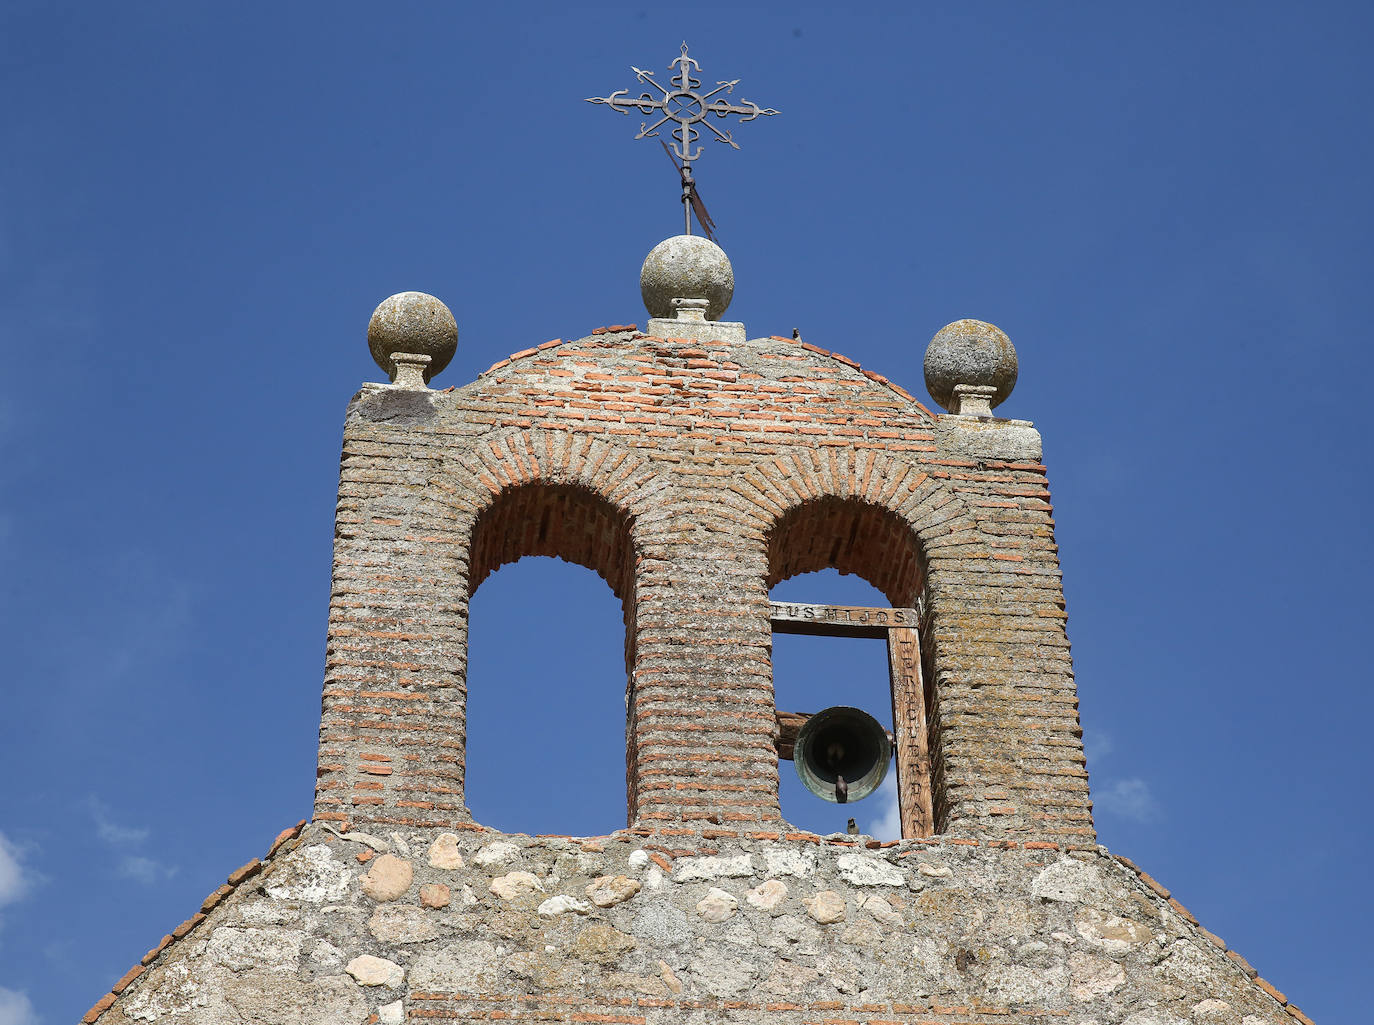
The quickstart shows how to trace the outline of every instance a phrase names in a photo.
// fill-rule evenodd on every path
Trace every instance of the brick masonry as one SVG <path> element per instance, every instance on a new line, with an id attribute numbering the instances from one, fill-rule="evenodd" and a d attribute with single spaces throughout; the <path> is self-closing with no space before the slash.
<path id="1" fill-rule="evenodd" d="M 1040 438 L 1020 421 L 933 415 L 899 388 L 842 357 L 783 338 L 731 345 L 653 338 L 620 327 L 518 353 L 466 387 L 437 392 L 366 386 L 348 408 L 340 486 L 315 820 L 282 832 L 263 857 L 238 869 L 94 1003 L 84 1023 L 382 1025 L 430 1021 L 712 1025 L 766 1021 L 778 1025 L 1102 1025 L 1311 1025 L 1310 1019 L 1146 872 L 1095 845 Z M 596 838 L 506 835 L 473 823 L 462 799 L 468 597 L 495 568 L 526 555 L 560 555 L 603 576 L 625 608 L 627 683 L 627 830 Z M 920 609 L 938 835 L 889 843 L 792 831 L 779 817 L 767 590 L 782 578 L 828 566 L 865 576 L 897 606 Z"/>
<path id="2" fill-rule="evenodd" d="M 632 825 L 775 827 L 779 825 L 768 589 L 790 575 L 830 566 L 865 577 L 897 605 L 922 607 L 938 830 L 955 835 L 1032 837 L 1086 843 L 1094 840 L 1048 488 L 1036 433 L 1018 422 L 933 415 L 906 392 L 843 357 L 791 339 L 766 338 L 737 344 L 654 338 L 624 328 L 519 352 L 470 384 L 444 393 L 365 388 L 349 407 L 344 437 L 316 818 L 367 826 L 451 828 L 471 823 L 462 795 L 468 597 L 491 571 L 525 555 L 557 555 L 595 570 L 625 606 L 627 678 L 627 821 Z"/>

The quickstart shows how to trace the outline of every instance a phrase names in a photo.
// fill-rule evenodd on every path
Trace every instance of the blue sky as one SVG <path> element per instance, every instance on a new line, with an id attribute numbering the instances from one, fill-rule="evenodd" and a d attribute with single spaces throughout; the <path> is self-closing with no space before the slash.
<path id="1" fill-rule="evenodd" d="M 696 172 L 738 280 L 730 313 L 756 335 L 802 333 L 921 394 L 921 354 L 938 327 L 965 316 L 998 323 L 1019 348 L 1021 381 L 1000 412 L 1035 421 L 1046 441 L 1100 839 L 1147 869 L 1318 1021 L 1358 1020 L 1369 956 L 1368 661 L 1371 490 L 1363 392 L 1370 379 L 1372 9 L 1362 4 L 868 4 L 859 15 L 828 5 L 559 7 L 440 4 L 11 3 L 0 9 L 0 332 L 8 367 L 0 388 L 0 613 L 8 659 L 0 733 L 0 1025 L 71 1021 L 229 873 L 310 809 L 342 411 L 362 381 L 379 379 L 364 342 L 370 310 L 389 293 L 418 288 L 444 298 L 460 325 L 459 353 L 435 385 L 461 384 L 509 352 L 611 323 L 644 322 L 636 272 L 649 247 L 681 229 L 675 179 L 656 143 L 632 140 L 637 122 L 581 101 L 634 85 L 630 64 L 664 70 L 686 38 L 707 79 L 742 78 L 737 94 L 782 112 L 739 129 L 740 153 L 711 144 Z M 473 605 L 471 803 L 479 819 L 506 828 L 593 834 L 623 818 L 622 623 L 609 589 L 587 569 L 528 559 L 489 578 Z M 885 702 L 881 645 L 780 637 L 775 666 L 782 706 Z M 819 576 L 779 586 L 788 599 L 867 601 L 876 595 L 860 581 Z M 547 641 L 518 651 L 503 642 L 503 619 L 536 599 Z M 843 828 L 832 806 L 815 807 L 785 778 L 785 811 L 813 829 Z M 879 828 L 887 808 L 880 797 L 854 808 L 866 828 Z"/>

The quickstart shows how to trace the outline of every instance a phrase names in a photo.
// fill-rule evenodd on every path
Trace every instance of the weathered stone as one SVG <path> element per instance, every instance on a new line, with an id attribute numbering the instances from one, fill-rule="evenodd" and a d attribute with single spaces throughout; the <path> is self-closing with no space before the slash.
<path id="1" fill-rule="evenodd" d="M 906 876 L 900 869 L 878 858 L 858 853 L 849 853 L 840 856 L 836 861 L 840 876 L 846 881 L 856 886 L 905 886 Z"/>
<path id="2" fill-rule="evenodd" d="M 989 994 L 999 1002 L 1031 1004 L 1040 1004 L 1056 997 L 1064 990 L 1066 983 L 1064 966 L 1058 964 L 1043 968 L 1017 964 L 1013 965 L 995 965 L 988 968 L 983 980 Z M 937 970 L 933 975 L 939 984 L 948 985 L 960 979 L 958 968 L 959 962 L 956 956 L 953 973 L 946 970 Z"/>
<path id="3" fill-rule="evenodd" d="M 1046 943 L 1038 940 L 1031 940 L 1015 947 L 1013 955 L 1017 962 L 1033 967 L 1042 968 L 1048 968 L 1056 961 L 1056 951 Z M 1073 938 L 1067 934 L 1060 934 L 1062 942 L 1070 943 L 1074 942 Z"/>
<path id="4" fill-rule="evenodd" d="M 925 382 L 933 399 L 947 410 L 954 407 L 953 389 L 959 385 L 985 386 L 993 389 L 990 406 L 995 407 L 1009 396 L 1017 381 L 1018 363 L 1015 350 L 1007 336 L 992 324 L 966 319 L 947 324 L 932 339 L 926 351 L 924 363 Z"/>
<path id="5" fill-rule="evenodd" d="M 842 896 L 833 890 L 824 890 L 802 901 L 810 917 L 821 924 L 830 924 L 843 920 L 845 916 L 845 902 Z"/>
<path id="6" fill-rule="evenodd" d="M 773 967 L 769 975 L 762 984 L 763 991 L 780 996 L 792 996 L 804 990 L 807 986 L 820 978 L 820 973 L 813 967 L 786 960 L 780 960 Z"/>
<path id="7" fill-rule="evenodd" d="M 738 908 L 738 900 L 730 894 L 720 889 L 712 887 L 705 896 L 696 905 L 696 909 L 699 915 L 708 922 L 717 923 L 724 921 L 733 915 Z"/>
<path id="8" fill-rule="evenodd" d="M 685 913 L 674 905 L 663 899 L 656 899 L 644 905 L 635 919 L 634 933 L 659 946 L 677 946 L 689 942 L 694 936 L 694 932 Z"/>
<path id="9" fill-rule="evenodd" d="M 618 960 L 622 954 L 637 947 L 637 940 L 632 936 L 624 933 L 605 923 L 594 923 L 580 930 L 572 944 L 572 954 L 580 961 L 590 961 L 600 964 L 611 964 Z"/>
<path id="10" fill-rule="evenodd" d="M 413 960 L 408 972 L 412 992 L 471 992 L 485 990 L 495 985 L 503 970 L 498 963 L 502 955 L 496 944 L 486 940 L 473 940 L 431 946 Z"/>
<path id="11" fill-rule="evenodd" d="M 409 291 L 392 295 L 376 307 L 368 326 L 368 343 L 373 358 L 384 371 L 394 377 L 393 354 L 400 352 L 419 354 L 429 357 L 424 379 L 428 380 L 450 362 L 456 350 L 458 331 L 452 313 L 445 304 L 433 296 L 421 292 Z"/>
<path id="12" fill-rule="evenodd" d="M 1214 996 L 1221 996 L 1224 990 L 1224 975 L 1219 971 L 1214 958 L 1190 941 L 1181 939 L 1171 944 L 1168 957 L 1154 969 L 1159 977 L 1177 984 L 1185 991 L 1200 990 Z"/>
<path id="13" fill-rule="evenodd" d="M 326 940 L 319 940 L 312 945 L 309 955 L 309 960 L 319 966 L 332 968 L 341 966 L 344 962 L 344 953 Z"/>
<path id="14" fill-rule="evenodd" d="M 663 960 L 659 960 L 661 975 L 667 989 L 674 994 L 681 994 L 683 991 L 683 985 L 667 963 Z"/>
<path id="15" fill-rule="evenodd" d="M 1082 903 L 1089 899 L 1098 889 L 1098 873 L 1090 866 L 1074 859 L 1063 859 L 1048 866 L 1038 874 L 1032 884 L 1031 891 L 1033 895 L 1044 900 L 1071 903 Z"/>
<path id="16" fill-rule="evenodd" d="M 211 978 L 200 998 L 205 1002 L 192 1009 L 205 1016 L 202 1020 L 218 1025 L 222 1022 L 271 1023 L 275 1025 L 334 1025 L 341 1022 L 363 1022 L 367 1013 L 367 997 L 365 991 L 346 975 L 330 975 L 303 981 L 285 981 L 282 975 L 258 969 Z"/>
<path id="17" fill-rule="evenodd" d="M 380 1006 L 377 1011 L 378 1017 L 378 1025 L 404 1025 L 404 1008 L 402 999 Z"/>
<path id="18" fill-rule="evenodd" d="M 1183 1019 L 1165 1010 L 1153 1008 L 1149 1008 L 1132 1014 L 1123 1021 L 1121 1025 L 1187 1025 Z"/>
<path id="19" fill-rule="evenodd" d="M 509 900 L 528 895 L 535 892 L 542 891 L 543 887 L 538 878 L 530 872 L 524 871 L 515 871 L 493 879 L 489 885 L 490 892 L 503 900 Z"/>
<path id="20" fill-rule="evenodd" d="M 265 885 L 266 892 L 275 899 L 316 903 L 341 900 L 347 893 L 353 877 L 348 867 L 334 858 L 331 848 L 324 843 L 299 847 L 279 859 Z"/>
<path id="21" fill-rule="evenodd" d="M 940 863 L 922 861 L 917 864 L 917 871 L 922 875 L 931 878 L 948 878 L 952 876 L 952 871 L 947 865 Z"/>
<path id="22" fill-rule="evenodd" d="M 440 883 L 431 883 L 421 885 L 419 892 L 420 901 L 422 906 L 433 909 L 441 909 L 449 906 L 451 902 L 451 890 L 448 885 Z"/>
<path id="23" fill-rule="evenodd" d="M 304 931 L 275 928 L 238 928 L 223 926 L 214 930 L 207 944 L 205 957 L 234 971 L 260 968 L 280 972 L 296 972 L 306 937 Z"/>
<path id="24" fill-rule="evenodd" d="M 863 901 L 862 906 L 877 922 L 889 928 L 899 928 L 902 924 L 902 917 L 892 906 L 886 898 L 875 894 Z"/>
<path id="25" fill-rule="evenodd" d="M 780 909 L 788 896 L 788 889 L 784 883 L 776 879 L 771 879 L 746 892 L 746 900 L 749 905 L 763 911 L 771 913 L 776 912 L 781 913 Z"/>
<path id="26" fill-rule="evenodd" d="M 704 319 L 717 322 L 732 299 L 734 283 L 732 267 L 726 254 L 714 243 L 700 235 L 679 235 L 668 238 L 654 247 L 645 259 L 641 272 L 641 294 L 645 305 L 652 317 L 665 319 L 674 317 L 675 309 L 672 302 L 675 298 L 704 299 L 708 301 Z"/>
<path id="27" fill-rule="evenodd" d="M 459 839 L 454 833 L 441 833 L 430 846 L 428 854 L 428 864 L 432 867 L 443 870 L 457 870 L 463 868 L 464 862 L 461 851 L 458 845 Z"/>
<path id="28" fill-rule="evenodd" d="M 547 917 L 554 917 L 565 914 L 572 913 L 583 915 L 590 913 L 591 905 L 586 901 L 580 900 L 567 895 L 560 894 L 551 897 L 543 901 L 538 908 L 538 914 Z"/>
<path id="29" fill-rule="evenodd" d="M 387 853 L 391 848 L 387 841 L 368 833 L 360 831 L 351 831 L 341 835 L 342 839 L 362 844 L 379 853 Z"/>
<path id="30" fill-rule="evenodd" d="M 1148 942 L 1153 938 L 1150 930 L 1136 921 L 1104 912 L 1094 908 L 1084 908 L 1076 913 L 1075 926 L 1078 935 L 1093 946 L 1110 953 L 1123 953 L 1135 945 Z"/>
<path id="31" fill-rule="evenodd" d="M 1086 1001 L 1114 992 L 1125 984 L 1126 978 L 1122 967 L 1114 962 L 1082 952 L 1076 951 L 1070 955 L 1069 964 L 1071 975 L 1071 994 L 1075 1000 Z"/>
<path id="32" fill-rule="evenodd" d="M 712 997 L 725 999 L 739 996 L 751 989 L 760 969 L 756 962 L 732 950 L 726 950 L 713 945 L 703 945 L 696 950 L 688 965 L 693 983 Z"/>
<path id="33" fill-rule="evenodd" d="M 423 908 L 411 905 L 384 904 L 376 908 L 368 923 L 369 931 L 380 942 L 393 944 L 423 942 L 439 935 L 435 924 Z"/>
<path id="34" fill-rule="evenodd" d="M 1217 999 L 1209 998 L 1196 1003 L 1190 1010 L 1190 1017 L 1194 1025 L 1241 1025 L 1241 1014 L 1228 1003 Z"/>
<path id="35" fill-rule="evenodd" d="M 842 943 L 851 947 L 858 947 L 876 953 L 884 944 L 884 931 L 873 921 L 866 918 L 847 926 L 841 934 L 840 939 Z"/>
<path id="36" fill-rule="evenodd" d="M 639 994 L 654 997 L 665 997 L 670 992 L 664 979 L 659 976 L 647 975 L 637 975 L 619 972 L 611 972 L 606 975 L 606 984 L 611 990 L 624 989 Z"/>
<path id="37" fill-rule="evenodd" d="M 675 882 L 709 881 L 721 878 L 751 877 L 755 871 L 751 854 L 742 854 L 737 856 L 725 857 L 709 856 L 684 858 L 675 863 L 672 877 Z"/>
<path id="38" fill-rule="evenodd" d="M 638 881 L 622 875 L 615 876 L 600 876 L 585 888 L 585 893 L 597 907 L 606 908 L 622 903 L 634 897 L 641 889 L 641 885 Z"/>
<path id="39" fill-rule="evenodd" d="M 766 867 L 766 875 L 770 877 L 793 876 L 799 878 L 807 878 L 813 875 L 816 867 L 816 857 L 809 852 L 790 849 L 769 847 L 763 854 Z"/>
<path id="40" fill-rule="evenodd" d="M 496 841 L 483 846 L 472 857 L 473 864 L 479 867 L 488 867 L 505 864 L 518 855 L 520 849 L 516 844 L 506 841 Z"/>
<path id="41" fill-rule="evenodd" d="M 361 878 L 361 885 L 363 892 L 373 899 L 380 902 L 394 900 L 405 894 L 413 881 L 413 869 L 409 862 L 390 854 L 384 854 L 372 861 L 370 868 Z"/>
<path id="42" fill-rule="evenodd" d="M 815 954 L 820 950 L 824 943 L 822 933 L 815 926 L 789 915 L 784 915 L 773 919 L 772 927 L 763 937 L 764 944 L 777 950 L 786 952 L 790 956 Z"/>
<path id="43" fill-rule="evenodd" d="M 361 985 L 394 987 L 400 985 L 404 979 L 404 971 L 401 966 L 390 960 L 372 955 L 360 955 L 349 962 L 346 966 L 346 971 Z"/>
<path id="44" fill-rule="evenodd" d="M 859 992 L 864 966 L 860 960 L 847 951 L 828 954 L 817 960 L 817 968 L 837 992 L 849 996 L 855 995 Z"/>

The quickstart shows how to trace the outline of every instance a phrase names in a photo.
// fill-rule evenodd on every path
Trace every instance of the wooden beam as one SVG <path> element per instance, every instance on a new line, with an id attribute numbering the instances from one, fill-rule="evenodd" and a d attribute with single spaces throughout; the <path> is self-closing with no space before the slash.
<path id="1" fill-rule="evenodd" d="M 770 618 L 775 631 L 781 633 L 860 637 L 883 637 L 893 628 L 914 628 L 918 626 L 916 610 L 908 608 L 880 608 L 771 602 Z"/>
<path id="2" fill-rule="evenodd" d="M 811 713 L 793 713 L 778 711 L 776 715 L 779 729 L 777 748 L 778 757 L 782 760 L 792 760 L 794 756 L 794 750 L 797 737 L 801 728 L 810 717 Z"/>
<path id="3" fill-rule="evenodd" d="M 912 620 L 913 628 L 895 628 L 888 631 L 888 644 L 895 741 L 895 763 L 902 839 L 927 837 L 934 833 L 934 822 L 924 685 L 920 662 L 919 634 Z"/>

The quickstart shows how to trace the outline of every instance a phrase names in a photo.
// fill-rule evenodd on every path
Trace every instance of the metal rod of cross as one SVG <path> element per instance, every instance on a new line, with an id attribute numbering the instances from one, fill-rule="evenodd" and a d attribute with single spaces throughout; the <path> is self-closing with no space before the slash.
<path id="1" fill-rule="evenodd" d="M 882 608 L 771 602 L 770 617 L 774 632 L 825 636 L 886 638 L 892 699 L 893 743 L 902 838 L 917 838 L 934 834 L 934 816 L 925 688 L 921 667 L 918 612 L 910 608 Z M 778 753 L 781 759 L 792 759 L 798 733 L 809 717 L 808 713 L 777 712 L 779 730 Z"/>
<path id="2" fill-rule="evenodd" d="M 720 95 L 731 95 L 739 80 L 717 81 L 715 90 L 700 92 L 702 80 L 693 76 L 693 71 L 700 72 L 700 64 L 688 55 L 688 43 L 682 42 L 680 56 L 670 63 L 669 69 L 678 69 L 669 81 L 672 88 L 667 88 L 656 81 L 652 72 L 631 66 L 639 83 L 652 86 L 660 95 L 656 96 L 647 91 L 631 99 L 628 90 L 618 90 L 605 97 L 589 97 L 586 102 L 605 105 L 626 116 L 633 108 L 649 118 L 659 115 L 657 120 L 642 122 L 636 139 L 658 137 L 658 129 L 671 120 L 676 126 L 670 132 L 673 141 L 669 154 L 679 172 L 684 210 L 685 233 L 691 235 L 691 216 L 694 211 L 705 235 L 712 239 L 714 226 L 697 193 L 691 165 L 701 154 L 705 147 L 693 145 L 702 137 L 696 126 L 703 125 L 720 141 L 738 150 L 731 131 L 719 128 L 706 119 L 710 114 L 720 121 L 730 115 L 739 115 L 742 123 L 779 113 L 776 109 L 762 107 L 746 98 L 734 104 Z"/>

